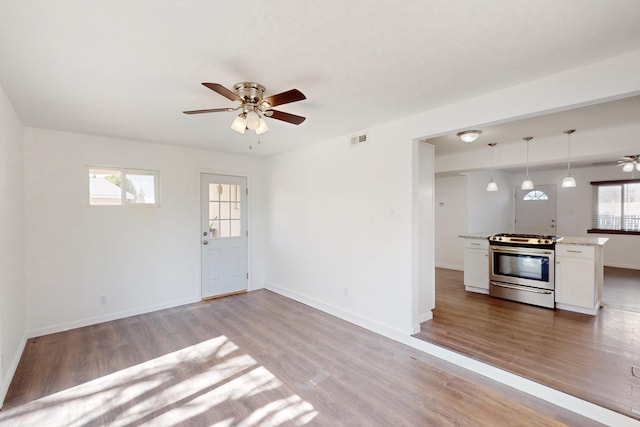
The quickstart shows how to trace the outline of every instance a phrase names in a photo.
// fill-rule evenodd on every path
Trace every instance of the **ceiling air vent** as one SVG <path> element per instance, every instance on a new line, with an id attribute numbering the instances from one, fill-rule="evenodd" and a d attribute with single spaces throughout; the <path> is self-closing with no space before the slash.
<path id="1" fill-rule="evenodd" d="M 360 133 L 352 136 L 351 139 L 351 144 L 354 145 L 362 144 L 367 142 L 367 136 L 366 132 L 362 132 Z"/>

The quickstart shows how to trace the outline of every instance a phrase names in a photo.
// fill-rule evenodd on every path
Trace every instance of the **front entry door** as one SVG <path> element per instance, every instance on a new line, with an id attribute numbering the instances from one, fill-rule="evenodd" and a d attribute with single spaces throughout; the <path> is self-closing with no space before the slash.
<path id="1" fill-rule="evenodd" d="M 202 275 L 201 295 L 203 299 L 242 292 L 248 290 L 247 247 L 247 190 L 246 177 L 206 174 L 202 174 L 201 180 L 202 196 L 201 233 Z"/>
<path id="2" fill-rule="evenodd" d="M 536 185 L 534 190 L 523 190 L 516 188 L 515 195 L 516 199 L 515 206 L 515 232 L 523 234 L 557 235 L 556 224 L 556 185 Z"/>

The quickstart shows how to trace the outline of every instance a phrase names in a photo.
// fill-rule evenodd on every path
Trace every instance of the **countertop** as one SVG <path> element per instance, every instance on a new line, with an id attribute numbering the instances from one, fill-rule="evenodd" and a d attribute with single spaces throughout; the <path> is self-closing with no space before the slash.
<path id="1" fill-rule="evenodd" d="M 564 238 L 558 242 L 558 244 L 573 245 L 601 246 L 604 246 L 609 239 L 608 237 L 592 237 L 570 236 L 564 236 Z M 472 239 L 485 240 L 496 233 L 483 232 L 485 233 L 470 233 L 458 235 L 459 238 Z"/>
<path id="2" fill-rule="evenodd" d="M 497 233 L 484 232 L 486 233 L 470 233 L 458 235 L 459 238 L 485 240 Z"/>
<path id="3" fill-rule="evenodd" d="M 600 246 L 604 246 L 609 239 L 608 237 L 589 237 L 567 236 L 563 236 L 565 237 L 556 244 L 573 245 L 577 245 Z"/>

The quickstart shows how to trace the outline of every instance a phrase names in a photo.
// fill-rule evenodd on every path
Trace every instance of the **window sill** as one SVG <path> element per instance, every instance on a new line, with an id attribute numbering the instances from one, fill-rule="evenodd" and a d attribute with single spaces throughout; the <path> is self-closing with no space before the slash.
<path id="1" fill-rule="evenodd" d="M 640 235 L 640 231 L 632 231 L 618 230 L 596 229 L 589 229 L 586 233 L 593 234 L 614 234 L 635 235 Z"/>

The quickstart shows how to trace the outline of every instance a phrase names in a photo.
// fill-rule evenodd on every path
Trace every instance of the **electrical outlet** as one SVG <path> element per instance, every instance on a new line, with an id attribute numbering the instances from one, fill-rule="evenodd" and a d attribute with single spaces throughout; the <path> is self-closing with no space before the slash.
<path id="1" fill-rule="evenodd" d="M 99 304 L 101 305 L 105 305 L 106 303 L 106 296 L 99 296 Z"/>

